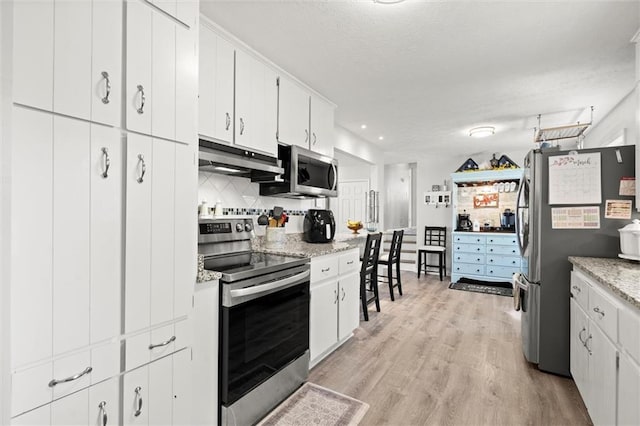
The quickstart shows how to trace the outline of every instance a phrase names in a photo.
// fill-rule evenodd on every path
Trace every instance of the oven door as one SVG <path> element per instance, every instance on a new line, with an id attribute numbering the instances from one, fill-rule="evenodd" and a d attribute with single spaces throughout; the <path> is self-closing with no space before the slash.
<path id="1" fill-rule="evenodd" d="M 235 294 L 249 299 L 237 304 L 224 303 L 221 309 L 221 345 L 220 349 L 221 377 L 221 401 L 224 406 L 229 406 L 246 394 L 305 353 L 309 347 L 309 275 L 308 270 L 286 278 L 235 290 L 244 292 Z M 284 289 L 275 289 L 276 283 L 288 280 Z M 226 293 L 234 290 L 223 290 L 223 300 Z M 223 284 L 224 287 L 236 285 Z"/>

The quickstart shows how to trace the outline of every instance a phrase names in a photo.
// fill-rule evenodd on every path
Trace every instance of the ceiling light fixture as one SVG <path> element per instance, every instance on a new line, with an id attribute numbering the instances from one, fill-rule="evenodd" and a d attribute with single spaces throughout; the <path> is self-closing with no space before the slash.
<path id="1" fill-rule="evenodd" d="M 379 136 L 378 139 L 380 140 L 384 140 L 384 136 Z"/>
<path id="2" fill-rule="evenodd" d="M 405 0 L 373 0 L 374 3 L 387 4 L 394 4 L 403 2 Z"/>
<path id="3" fill-rule="evenodd" d="M 366 124 L 362 124 L 361 127 L 361 129 L 366 129 L 367 127 L 367 125 Z"/>
<path id="4" fill-rule="evenodd" d="M 478 138 L 490 136 L 494 134 L 495 132 L 495 127 L 491 126 L 483 126 L 479 127 L 473 128 L 469 130 L 469 136 Z"/>

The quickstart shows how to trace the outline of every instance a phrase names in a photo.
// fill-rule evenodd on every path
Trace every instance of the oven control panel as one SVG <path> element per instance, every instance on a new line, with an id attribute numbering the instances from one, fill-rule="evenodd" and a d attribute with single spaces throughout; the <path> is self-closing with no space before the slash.
<path id="1" fill-rule="evenodd" d="M 252 218 L 223 218 L 219 219 L 200 219 L 198 226 L 199 235 L 198 236 L 198 244 L 218 243 L 245 240 L 251 240 L 254 227 Z"/>
<path id="2" fill-rule="evenodd" d="M 206 223 L 200 223 L 199 225 L 200 231 L 199 231 L 201 235 L 231 233 L 232 231 L 231 223 L 227 222 L 210 222 Z"/>

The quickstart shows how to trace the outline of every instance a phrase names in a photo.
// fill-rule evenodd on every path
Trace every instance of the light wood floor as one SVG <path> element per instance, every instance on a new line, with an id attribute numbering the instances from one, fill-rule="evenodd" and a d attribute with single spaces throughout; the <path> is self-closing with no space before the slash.
<path id="1" fill-rule="evenodd" d="M 371 406 L 360 425 L 590 425 L 591 421 L 572 379 L 541 372 L 525 361 L 521 350 L 519 313 L 512 310 L 513 298 L 447 289 L 448 281 L 440 282 L 437 276 L 417 277 L 415 273 L 402 272 L 404 295 L 391 302 L 388 289 L 380 284 L 381 312 L 377 313 L 373 304 L 369 306 L 370 322 L 361 321 L 352 338 L 310 371 L 309 381 L 366 402 Z"/>

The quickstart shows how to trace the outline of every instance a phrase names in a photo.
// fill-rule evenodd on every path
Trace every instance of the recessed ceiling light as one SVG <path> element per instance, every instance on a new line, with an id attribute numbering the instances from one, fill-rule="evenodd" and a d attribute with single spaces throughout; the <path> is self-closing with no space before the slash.
<path id="1" fill-rule="evenodd" d="M 384 136 L 379 136 L 378 139 L 380 140 L 384 140 Z"/>
<path id="2" fill-rule="evenodd" d="M 491 126 L 483 126 L 479 127 L 473 128 L 469 130 L 469 136 L 478 138 L 485 137 L 492 135 L 495 133 L 495 127 Z"/>
<path id="3" fill-rule="evenodd" d="M 405 0 L 372 0 L 375 2 L 373 3 L 388 4 L 394 4 L 403 2 Z"/>
<path id="4" fill-rule="evenodd" d="M 361 129 L 366 129 L 367 127 L 367 125 L 366 124 L 362 124 L 361 127 Z"/>

